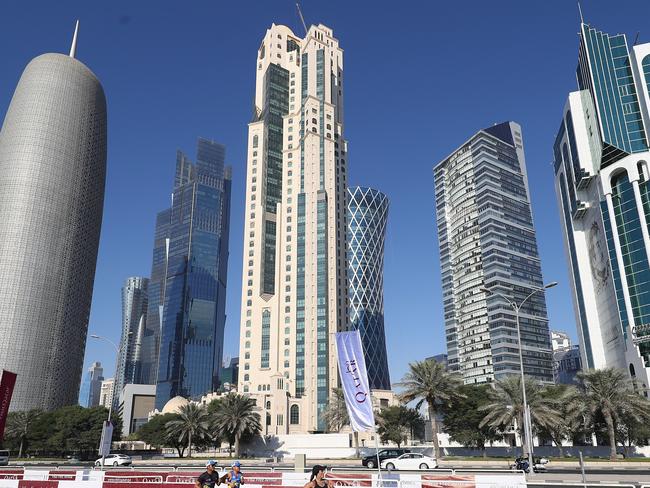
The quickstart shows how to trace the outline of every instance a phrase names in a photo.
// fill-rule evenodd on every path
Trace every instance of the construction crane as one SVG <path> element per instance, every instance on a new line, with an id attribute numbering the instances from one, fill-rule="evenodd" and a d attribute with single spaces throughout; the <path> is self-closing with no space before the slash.
<path id="1" fill-rule="evenodd" d="M 296 2 L 297 11 L 300 19 L 302 23 L 303 27 L 305 31 L 305 36 L 307 33 L 307 27 L 301 10 L 299 2 Z"/>

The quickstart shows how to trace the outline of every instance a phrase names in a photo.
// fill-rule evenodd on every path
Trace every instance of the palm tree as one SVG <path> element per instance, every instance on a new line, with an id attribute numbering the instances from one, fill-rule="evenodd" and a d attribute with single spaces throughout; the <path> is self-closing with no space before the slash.
<path id="1" fill-rule="evenodd" d="M 327 425 L 328 430 L 332 432 L 339 432 L 345 425 L 351 425 L 343 391 L 341 388 L 333 388 L 326 408 L 323 413 L 323 418 Z"/>
<path id="2" fill-rule="evenodd" d="M 166 427 L 169 437 L 182 444 L 187 440 L 188 452 L 188 457 L 192 456 L 192 443 L 197 441 L 207 436 L 209 432 L 209 417 L 206 409 L 193 403 L 189 403 L 180 407 L 178 413 L 179 418 L 166 423 Z"/>
<path id="3" fill-rule="evenodd" d="M 7 430 L 7 436 L 16 439 L 20 441 L 18 458 L 22 458 L 24 444 L 34 424 L 42 415 L 42 411 L 38 410 L 30 410 L 28 411 L 17 412 L 10 414 L 8 417 Z"/>
<path id="4" fill-rule="evenodd" d="M 240 441 L 243 435 L 250 434 L 258 434 L 262 429 L 260 416 L 257 412 L 256 402 L 252 398 L 232 392 L 224 396 L 216 406 L 212 415 L 212 424 L 215 430 L 219 433 L 221 438 L 230 439 L 234 440 L 235 453 L 238 458 L 240 455 Z"/>
<path id="5" fill-rule="evenodd" d="M 616 446 L 615 423 L 624 417 L 639 422 L 648 422 L 650 418 L 650 402 L 646 399 L 634 392 L 632 385 L 625 371 L 611 368 L 584 371 L 578 374 L 583 395 L 585 413 L 587 417 L 592 419 L 599 414 L 604 418 L 607 428 L 610 445 L 610 460 L 616 460 Z"/>
<path id="6" fill-rule="evenodd" d="M 496 382 L 493 389 L 488 390 L 489 403 L 482 406 L 479 410 L 487 412 L 479 427 L 488 426 L 502 429 L 509 428 L 516 419 L 517 430 L 521 437 L 523 454 L 526 455 L 528 450 L 523 428 L 524 422 L 524 407 L 520 375 L 512 375 Z M 554 429 L 563 421 L 557 409 L 557 401 L 547 396 L 541 383 L 533 378 L 527 378 L 525 382 L 527 401 L 530 411 L 532 423 L 541 428 Z"/>
<path id="7" fill-rule="evenodd" d="M 559 415 L 559 420 L 552 425 L 541 427 L 541 430 L 551 438 L 558 448 L 560 457 L 564 456 L 562 443 L 565 439 L 570 438 L 579 427 L 583 419 L 580 414 L 582 401 L 580 393 L 574 385 L 557 384 L 544 387 L 543 395 L 547 401 L 551 402 Z"/>
<path id="8" fill-rule="evenodd" d="M 459 375 L 448 372 L 442 364 L 432 359 L 428 359 L 424 361 L 409 363 L 409 371 L 397 385 L 403 389 L 399 397 L 403 404 L 418 400 L 415 408 L 419 410 L 422 404 L 426 401 L 432 426 L 434 449 L 436 458 L 440 459 L 440 450 L 437 435 L 437 425 L 436 416 L 440 413 L 443 406 L 448 404 L 453 400 L 462 396 L 459 390 L 462 381 Z"/>

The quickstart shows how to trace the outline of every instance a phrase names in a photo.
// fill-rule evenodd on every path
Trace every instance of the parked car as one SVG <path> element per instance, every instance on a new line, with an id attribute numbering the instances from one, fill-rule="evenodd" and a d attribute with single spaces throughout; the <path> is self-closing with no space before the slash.
<path id="1" fill-rule="evenodd" d="M 380 462 L 387 459 L 399 457 L 403 454 L 411 452 L 409 449 L 385 449 L 381 450 L 377 453 L 367 456 L 362 459 L 362 465 L 371 469 L 377 468 L 377 456 L 379 456 Z"/>
<path id="2" fill-rule="evenodd" d="M 132 459 L 130 456 L 121 454 L 109 454 L 104 461 L 104 466 L 127 466 L 132 464 Z M 95 461 L 95 466 L 101 466 L 102 462 L 101 458 Z"/>
<path id="3" fill-rule="evenodd" d="M 0 450 L 0 466 L 8 466 L 9 462 L 9 451 L 7 450 Z"/>
<path id="4" fill-rule="evenodd" d="M 406 453 L 396 458 L 392 458 L 381 462 L 381 468 L 389 470 L 412 470 L 433 469 L 438 467 L 437 459 L 418 453 Z"/>

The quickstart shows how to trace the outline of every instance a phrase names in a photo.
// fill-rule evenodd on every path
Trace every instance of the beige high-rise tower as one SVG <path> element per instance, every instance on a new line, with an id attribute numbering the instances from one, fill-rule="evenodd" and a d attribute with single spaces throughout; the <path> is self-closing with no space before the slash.
<path id="1" fill-rule="evenodd" d="M 333 333 L 347 329 L 346 234 L 347 144 L 343 137 L 343 53 L 331 29 L 323 25 L 311 26 L 304 40 L 297 36 L 287 26 L 273 25 L 267 31 L 258 52 L 256 64 L 256 86 L 253 121 L 249 124 L 241 321 L 239 392 L 256 397 L 263 412 L 264 434 L 325 431 L 326 426 L 321 414 L 327 404 L 331 389 L 339 384 Z"/>

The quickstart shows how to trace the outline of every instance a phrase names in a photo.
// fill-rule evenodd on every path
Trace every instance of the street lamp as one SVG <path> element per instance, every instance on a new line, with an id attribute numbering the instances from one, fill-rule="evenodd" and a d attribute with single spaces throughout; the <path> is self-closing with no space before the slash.
<path id="1" fill-rule="evenodd" d="M 540 288 L 536 288 L 518 304 L 508 298 L 500 293 L 491 290 L 484 286 L 480 288 L 482 292 L 500 297 L 510 304 L 515 311 L 517 331 L 519 346 L 519 356 L 523 402 L 524 411 L 523 414 L 523 425 L 526 438 L 528 445 L 529 468 L 533 471 L 533 453 L 532 428 L 530 414 L 528 405 L 525 386 L 525 378 L 523 364 L 522 343 L 521 339 L 520 320 L 519 314 L 524 304 L 534 295 L 556 286 L 559 282 L 553 281 Z"/>
<path id="2" fill-rule="evenodd" d="M 115 348 L 116 354 L 119 358 L 119 347 L 112 341 L 107 338 L 95 334 L 91 334 L 90 337 L 94 339 L 101 340 L 109 343 Z M 108 424 L 112 423 L 111 422 L 113 400 L 112 397 L 109 403 L 108 418 Z M 101 464 L 103 470 L 105 461 L 105 454 L 102 449 L 102 455 Z"/>

